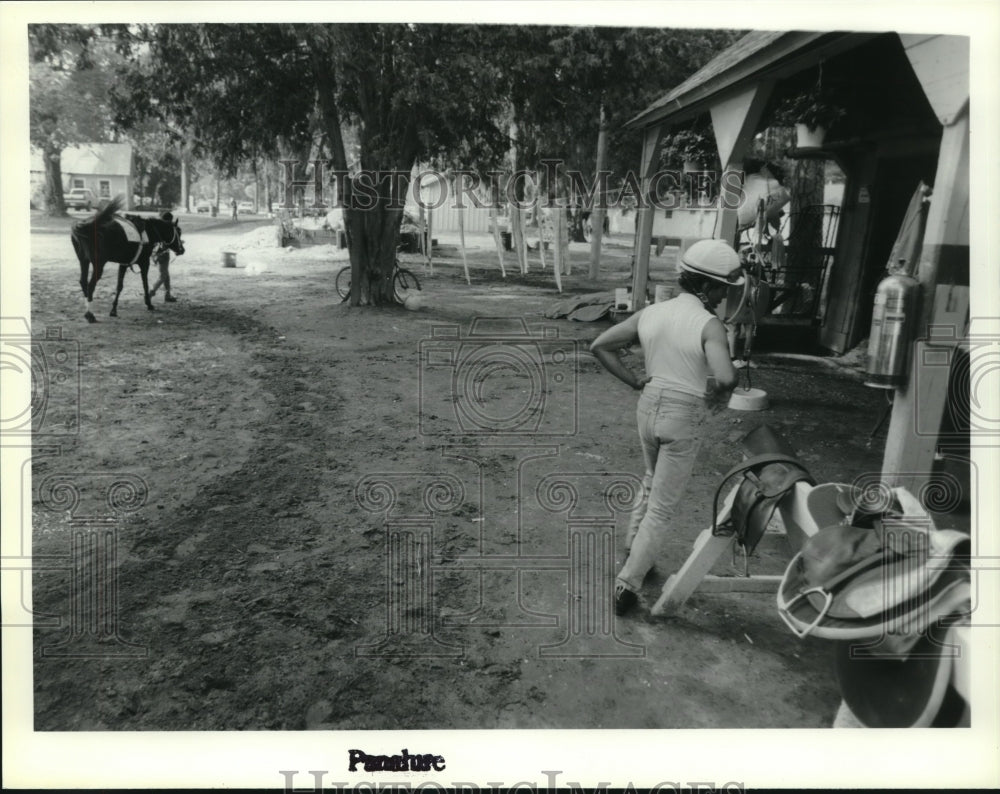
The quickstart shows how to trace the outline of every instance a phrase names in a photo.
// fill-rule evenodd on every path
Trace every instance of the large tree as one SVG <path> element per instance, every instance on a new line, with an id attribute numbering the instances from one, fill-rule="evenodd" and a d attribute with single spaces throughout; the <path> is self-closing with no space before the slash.
<path id="1" fill-rule="evenodd" d="M 598 171 L 608 172 L 607 186 L 612 189 L 640 161 L 641 141 L 638 135 L 624 129 L 625 122 L 696 71 L 721 50 L 730 45 L 741 35 L 740 31 L 588 27 L 556 27 L 538 30 L 535 53 L 515 67 L 529 75 L 516 84 L 522 89 L 513 94 L 525 140 L 524 157 L 531 163 L 549 157 L 561 160 L 568 171 L 576 173 L 575 190 L 585 194 L 603 184 L 597 182 Z M 592 276 L 597 277 L 602 211 L 594 218 L 598 234 L 592 260 Z M 584 203 L 600 209 L 606 196 L 595 195 Z M 573 219 L 576 229 L 576 239 L 580 239 L 582 214 L 576 212 Z"/>
<path id="2" fill-rule="evenodd" d="M 61 154 L 64 148 L 76 143 L 109 141 L 111 132 L 110 117 L 107 100 L 111 71 L 108 67 L 118 59 L 118 54 L 102 36 L 98 26 L 51 24 L 29 25 L 29 125 L 31 142 L 42 154 L 45 172 L 44 205 L 47 212 L 53 215 L 65 215 L 61 170 Z"/>
<path id="3" fill-rule="evenodd" d="M 301 160 L 310 150 L 312 119 L 318 118 L 344 203 L 352 269 L 352 303 L 386 304 L 394 301 L 391 282 L 403 205 L 411 171 L 417 161 L 464 148 L 472 161 L 498 158 L 506 143 L 497 121 L 501 114 L 500 59 L 493 52 L 489 28 L 464 25 L 348 24 L 340 25 L 194 25 L 150 27 L 142 33 L 149 46 L 116 93 L 119 121 L 126 124 L 148 115 L 170 118 L 193 131 L 197 150 L 211 152 L 219 166 L 232 174 L 240 162 L 259 153 L 278 157 L 280 140 L 307 143 L 297 150 Z M 347 128 L 357 131 L 360 168 L 351 168 L 344 136 Z"/>

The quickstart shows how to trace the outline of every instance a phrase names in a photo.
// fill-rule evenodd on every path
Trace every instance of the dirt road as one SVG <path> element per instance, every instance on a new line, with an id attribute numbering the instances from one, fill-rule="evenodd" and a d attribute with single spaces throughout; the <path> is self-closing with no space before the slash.
<path id="1" fill-rule="evenodd" d="M 48 450 L 38 435 L 33 466 L 33 555 L 53 562 L 34 576 L 35 609 L 61 619 L 61 627 L 36 627 L 34 695 L 37 730 L 112 730 L 822 727 L 830 724 L 839 702 L 825 645 L 793 638 L 777 617 L 772 595 L 703 595 L 671 620 L 647 616 L 666 575 L 684 560 L 698 531 L 708 524 L 717 478 L 740 457 L 734 441 L 762 421 L 782 431 L 820 481 L 845 481 L 879 467 L 882 449 L 865 447 L 884 399 L 834 367 L 764 357 L 752 378 L 771 395 L 772 408 L 761 415 L 729 411 L 710 426 L 664 568 L 649 579 L 637 615 L 619 619 L 586 610 L 621 557 L 625 514 L 602 495 L 629 486 L 640 472 L 634 425 L 635 397 L 599 368 L 584 347 L 606 325 L 544 320 L 543 310 L 559 296 L 541 273 L 499 279 L 493 250 L 473 252 L 473 286 L 462 282 L 460 260 L 449 258 L 423 277 L 422 309 L 349 309 L 331 290 L 338 263 L 330 250 L 283 251 L 263 246 L 267 232 L 222 225 L 186 234 L 187 254 L 171 268 L 179 302 L 144 310 L 137 275 L 128 274 L 117 320 L 106 316 L 115 278 L 107 274 L 98 289 L 98 325 L 85 324 L 68 234 L 32 235 L 32 328 L 36 339 L 57 328 L 79 348 L 79 429 L 53 437 L 59 450 Z M 489 437 L 454 407 L 455 351 L 476 316 L 505 318 L 551 329 L 542 348 L 499 342 L 495 326 L 475 344 L 514 350 L 504 369 L 476 381 L 483 389 L 468 406 L 503 422 L 537 408 L 541 424 Z M 83 594 L 91 584 L 73 579 L 73 542 L 106 550 L 116 590 L 105 592 L 106 622 L 117 638 L 95 642 Z M 570 275 L 568 289 L 623 286 L 628 251 L 611 252 L 599 285 Z M 787 557 L 778 540 L 751 562 L 755 571 L 779 573 Z M 531 366 L 561 373 L 535 394 Z M 612 560 L 586 551 L 607 538 L 615 526 Z M 127 482 L 129 499 L 109 502 L 108 489 Z M 221 268 L 221 250 L 236 250 L 239 268 Z"/>

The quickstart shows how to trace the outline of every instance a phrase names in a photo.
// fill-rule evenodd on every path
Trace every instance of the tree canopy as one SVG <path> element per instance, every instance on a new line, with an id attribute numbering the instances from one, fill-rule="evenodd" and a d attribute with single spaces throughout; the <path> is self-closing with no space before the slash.
<path id="1" fill-rule="evenodd" d="M 421 24 L 199 24 L 135 26 L 114 31 L 116 47 L 131 56 L 110 96 L 117 127 L 130 130 L 148 118 L 162 123 L 167 134 L 182 138 L 193 154 L 209 157 L 229 176 L 252 157 L 330 160 L 334 170 L 352 176 L 337 180 L 348 202 L 345 214 L 352 262 L 353 301 L 380 303 L 392 300 L 391 278 L 402 211 L 399 193 L 407 189 L 410 170 L 419 162 L 443 164 L 479 172 L 502 168 L 510 146 L 511 122 L 517 122 L 520 161 L 533 168 L 549 157 L 592 177 L 597 137 L 602 125 L 610 134 L 608 168 L 621 173 L 638 163 L 639 136 L 625 136 L 620 125 L 668 88 L 680 82 L 738 35 L 732 32 L 620 28 Z M 369 206 L 366 212 L 353 212 L 349 201 L 362 187 Z M 372 184 L 357 181 L 361 171 L 384 175 L 367 177 Z"/>

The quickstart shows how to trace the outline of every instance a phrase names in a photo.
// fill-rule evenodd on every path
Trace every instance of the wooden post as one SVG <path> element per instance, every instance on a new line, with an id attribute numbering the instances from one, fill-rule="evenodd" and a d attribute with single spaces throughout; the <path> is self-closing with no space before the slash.
<path id="1" fill-rule="evenodd" d="M 544 244 L 545 240 L 544 233 L 544 224 L 539 210 L 539 212 L 536 217 L 538 218 L 539 238 L 539 258 L 543 272 L 546 267 L 546 264 L 544 252 Z"/>
<path id="2" fill-rule="evenodd" d="M 471 283 L 467 261 L 466 253 L 464 227 L 464 207 L 458 206 L 456 209 L 458 220 L 460 239 L 460 247 L 462 259 L 465 278 L 468 285 L 471 285 Z M 465 177 L 459 177 L 460 180 Z"/>
<path id="3" fill-rule="evenodd" d="M 634 253 L 634 266 L 632 287 L 633 303 L 633 310 L 637 311 L 645 306 L 652 230 L 655 209 L 650 203 L 648 194 L 650 178 L 657 169 L 662 141 L 662 125 L 648 127 L 645 132 L 641 168 L 641 187 L 642 194 L 638 199 Z"/>
<path id="4" fill-rule="evenodd" d="M 967 104 L 965 111 L 950 125 L 944 128 L 935 180 L 917 272 L 921 292 L 920 313 L 915 324 L 915 341 L 911 344 L 910 375 L 907 384 L 896 390 L 882 467 L 882 479 L 889 486 L 903 486 L 915 494 L 930 479 L 938 438 L 938 432 L 948 399 L 949 368 L 936 360 L 922 361 L 925 344 L 934 336 L 934 325 L 947 319 L 934 314 L 947 308 L 934 298 L 941 264 L 964 257 L 968 262 L 969 160 L 969 115 Z M 956 328 L 950 343 L 944 342 L 943 346 L 952 346 L 961 339 L 965 328 Z"/>
<path id="5" fill-rule="evenodd" d="M 600 260 L 603 236 L 603 226 L 606 215 L 606 205 L 607 197 L 603 192 L 595 191 L 596 204 L 592 209 L 590 216 L 591 225 L 590 262 L 589 278 L 594 281 L 599 278 Z M 601 173 L 606 168 L 607 150 L 607 128 L 605 108 L 602 102 L 600 109 L 600 115 L 595 172 L 598 187 L 602 186 Z"/>
<path id="6" fill-rule="evenodd" d="M 427 212 L 426 237 L 425 249 L 427 266 L 431 274 L 433 274 L 433 225 L 433 215 L 432 210 L 428 208 Z"/>
<path id="7" fill-rule="evenodd" d="M 559 292 L 562 292 L 561 276 L 562 272 L 564 253 L 562 249 L 560 232 L 558 220 L 563 210 L 558 199 L 552 208 L 553 234 L 554 247 L 553 260 L 553 266 L 557 288 Z"/>
<path id="8" fill-rule="evenodd" d="M 502 243 L 498 224 L 499 216 L 496 204 L 497 203 L 495 194 L 491 195 L 492 202 L 489 211 L 490 220 L 492 225 L 494 240 L 498 256 L 502 277 L 506 277 Z"/>
<path id="9" fill-rule="evenodd" d="M 554 224 L 554 235 L 557 239 L 556 244 L 560 253 L 564 269 L 564 275 L 570 275 L 572 264 L 569 256 L 568 243 L 568 207 L 559 205 L 556 211 L 557 213 Z"/>

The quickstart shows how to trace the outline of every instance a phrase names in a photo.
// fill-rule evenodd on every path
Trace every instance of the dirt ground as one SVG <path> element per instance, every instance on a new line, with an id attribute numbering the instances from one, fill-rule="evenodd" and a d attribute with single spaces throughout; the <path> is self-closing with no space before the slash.
<path id="1" fill-rule="evenodd" d="M 457 256 L 438 259 L 431 275 L 415 257 L 404 257 L 423 281 L 417 309 L 349 309 L 331 289 L 344 255 L 327 247 L 286 251 L 264 245 L 270 234 L 261 224 L 184 219 L 187 253 L 171 267 L 177 303 L 143 308 L 138 276 L 129 272 L 117 319 L 109 317 L 114 271 L 98 285 L 96 326 L 85 323 L 76 265 L 66 229 L 52 223 L 32 234 L 32 332 L 37 340 L 58 329 L 80 352 L 79 425 L 64 406 L 51 405 L 50 420 L 67 422 L 52 451 L 39 435 L 32 466 L 35 635 L 34 692 L 37 731 L 559 728 L 829 727 L 839 702 L 829 649 L 822 641 L 799 641 L 784 627 L 769 594 L 697 594 L 675 618 L 648 616 L 666 576 L 684 561 L 698 532 L 710 523 L 711 499 L 721 474 L 741 458 L 735 442 L 758 423 L 769 423 L 791 442 L 818 481 L 848 481 L 880 467 L 883 440 L 865 444 L 885 404 L 882 393 L 864 387 L 850 368 L 779 354 L 780 340 L 760 355 L 751 379 L 772 398 L 765 413 L 726 411 L 708 425 L 688 499 L 677 517 L 669 555 L 648 579 L 640 609 L 623 619 L 576 609 L 594 593 L 602 600 L 621 556 L 626 514 L 598 498 L 611 482 L 632 482 L 641 473 L 634 422 L 635 396 L 600 368 L 585 347 L 607 324 L 544 319 L 543 312 L 560 297 L 536 263 L 531 274 L 500 277 L 494 249 L 471 250 L 472 286 L 465 285 Z M 508 319 L 475 344 L 516 352 L 497 370 L 483 372 L 475 402 L 488 417 L 510 417 L 524 406 L 541 406 L 542 422 L 531 431 L 486 437 L 455 412 L 455 326 L 464 340 L 475 317 Z M 572 245 L 576 273 L 563 281 L 566 294 L 626 286 L 630 251 L 625 238 L 611 240 L 598 283 L 583 278 L 588 246 Z M 516 341 L 495 341 L 511 320 L 547 330 L 538 346 L 551 379 L 537 395 Z M 754 572 L 781 573 L 788 556 L 781 537 L 770 537 L 751 565 Z M 99 582 L 72 560 L 73 548 L 91 551 L 112 574 Z M 582 583 L 572 563 L 581 554 L 596 564 Z M 599 554 L 607 526 L 615 526 L 611 560 Z M 221 267 L 222 250 L 237 252 L 237 268 Z M 434 344 L 444 358 L 420 355 Z M 735 572 L 727 558 L 715 572 Z"/>

